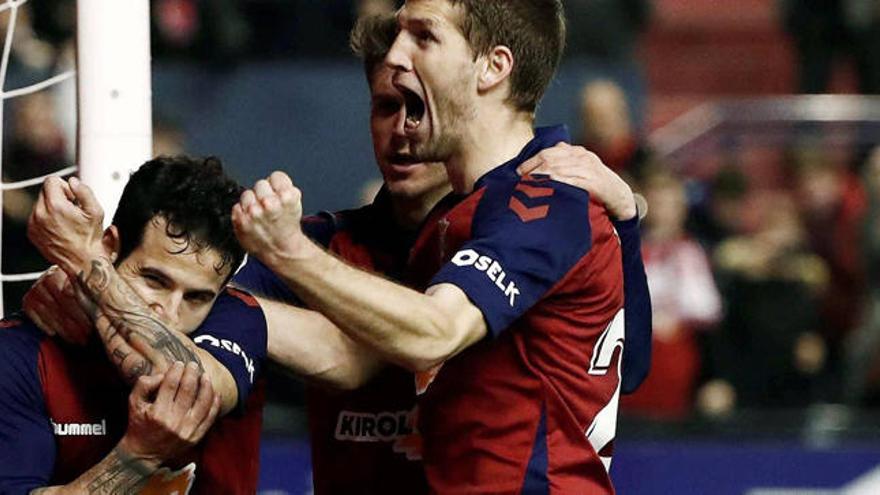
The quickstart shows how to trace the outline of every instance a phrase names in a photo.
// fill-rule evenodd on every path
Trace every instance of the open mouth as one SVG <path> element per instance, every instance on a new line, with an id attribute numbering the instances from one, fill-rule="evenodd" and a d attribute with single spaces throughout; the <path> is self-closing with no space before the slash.
<path id="1" fill-rule="evenodd" d="M 426 107 L 424 102 L 420 96 L 417 93 L 406 88 L 401 88 L 405 103 L 406 113 L 406 120 L 405 127 L 409 130 L 413 130 L 419 127 L 425 115 Z"/>

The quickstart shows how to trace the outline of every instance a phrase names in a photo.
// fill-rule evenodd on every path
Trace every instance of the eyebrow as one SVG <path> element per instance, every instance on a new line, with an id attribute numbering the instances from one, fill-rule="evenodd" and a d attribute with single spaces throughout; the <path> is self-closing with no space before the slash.
<path id="1" fill-rule="evenodd" d="M 423 28 L 430 29 L 434 28 L 437 23 L 434 18 L 428 17 L 409 17 L 401 13 L 398 13 L 397 17 L 399 25 L 415 25 Z"/>

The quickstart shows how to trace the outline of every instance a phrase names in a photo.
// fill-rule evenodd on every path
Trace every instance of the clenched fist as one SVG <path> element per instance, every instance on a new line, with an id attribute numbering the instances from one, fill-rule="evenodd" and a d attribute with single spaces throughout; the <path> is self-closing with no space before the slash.
<path id="1" fill-rule="evenodd" d="M 302 231 L 300 225 L 302 214 L 301 192 L 296 188 L 287 174 L 276 171 L 267 179 L 258 181 L 253 188 L 244 192 L 238 204 L 233 207 L 232 219 L 236 234 L 241 244 L 247 251 L 260 259 L 269 266 L 274 266 L 279 260 L 295 258 L 307 240 Z"/>

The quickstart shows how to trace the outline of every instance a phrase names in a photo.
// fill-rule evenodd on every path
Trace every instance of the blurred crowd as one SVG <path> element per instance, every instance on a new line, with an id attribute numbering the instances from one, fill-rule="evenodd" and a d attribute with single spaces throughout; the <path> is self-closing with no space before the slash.
<path id="1" fill-rule="evenodd" d="M 869 406 L 880 406 L 880 146 L 842 150 L 815 133 L 792 140 L 780 159 L 761 165 L 773 168 L 774 181 L 739 162 L 748 150 L 736 150 L 714 159 L 722 164 L 711 175 L 695 177 L 651 151 L 637 116 L 648 111 L 625 79 L 642 77 L 638 59 L 638 41 L 650 24 L 653 2 L 646 0 L 567 0 L 570 24 L 568 61 L 601 68 L 602 78 L 584 74 L 580 93 L 570 95 L 581 116 L 578 142 L 596 153 L 646 197 L 650 210 L 642 225 L 644 255 L 654 307 L 654 347 L 652 373 L 640 392 L 621 402 L 624 414 L 661 419 L 683 419 L 694 415 L 723 416 L 739 409 L 768 407 L 791 408 L 818 402 L 840 402 Z M 325 60 L 348 56 L 347 34 L 358 15 L 393 10 L 394 0 L 152 0 L 154 54 L 158 60 L 190 61 L 228 69 L 241 61 L 304 57 Z M 880 94 L 880 0 L 779 0 L 779 16 L 796 52 L 800 76 L 794 92 L 816 93 L 826 91 L 835 59 L 843 55 L 853 61 L 862 92 Z M 74 160 L 73 88 L 20 97 L 5 116 L 3 181 L 16 181 L 52 172 Z M 38 0 L 20 10 L 7 87 L 20 85 L 73 65 L 74 2 L 70 0 Z M 4 192 L 3 272 L 41 270 L 45 265 L 27 245 L 23 227 L 37 188 Z M 155 130 L 156 154 L 186 151 L 186 138 L 174 124 L 158 117 Z M 17 301 L 25 285 L 6 294 L 6 301 Z"/>

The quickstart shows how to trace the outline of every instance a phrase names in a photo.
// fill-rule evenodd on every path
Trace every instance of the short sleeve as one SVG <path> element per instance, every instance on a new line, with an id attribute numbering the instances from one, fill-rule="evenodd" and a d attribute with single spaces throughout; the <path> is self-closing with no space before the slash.
<path id="1" fill-rule="evenodd" d="M 228 369 L 234 378 L 238 391 L 238 407 L 243 407 L 256 380 L 267 354 L 267 324 L 263 312 L 256 299 L 241 290 L 231 288 L 227 288 L 217 299 L 208 316 L 202 324 L 191 336 L 196 345 L 210 354 Z"/>
<path id="2" fill-rule="evenodd" d="M 299 306 L 303 305 L 301 301 L 290 289 L 285 282 L 255 257 L 249 255 L 246 262 L 233 278 L 233 284 L 247 290 L 254 294 L 278 301 L 282 301 Z M 331 240 L 339 228 L 336 216 L 330 213 L 323 212 L 317 215 L 305 218 L 302 223 L 303 232 L 314 241 L 325 248 L 329 246 Z"/>
<path id="3" fill-rule="evenodd" d="M 624 308 L 625 322 L 625 342 L 622 367 L 621 388 L 624 394 L 633 393 L 646 378 L 650 369 L 652 346 L 652 314 L 651 301 L 641 251 L 641 245 L 638 218 L 613 223 L 621 241 L 625 302 Z"/>
<path id="4" fill-rule="evenodd" d="M 580 259 L 588 253 L 591 246 L 591 227 L 589 221 L 589 196 L 585 191 L 547 179 L 524 179 L 518 182 L 491 182 L 483 189 L 472 219 L 471 237 L 441 269 L 432 280 L 430 285 L 448 283 L 459 287 L 482 312 L 491 333 L 496 336 L 527 311 L 569 272 Z"/>
<path id="5" fill-rule="evenodd" d="M 46 410 L 38 371 L 39 339 L 22 328 L 0 328 L 0 494 L 28 494 L 31 490 L 48 485 L 54 468 L 55 454 L 55 442 L 51 425 Z"/>
<path id="6" fill-rule="evenodd" d="M 259 260 L 252 256 L 248 256 L 247 262 L 232 279 L 233 284 L 254 294 L 275 300 L 288 302 L 293 304 L 300 305 L 300 300 L 289 288 L 286 283 Z"/>

